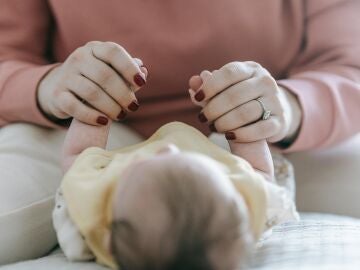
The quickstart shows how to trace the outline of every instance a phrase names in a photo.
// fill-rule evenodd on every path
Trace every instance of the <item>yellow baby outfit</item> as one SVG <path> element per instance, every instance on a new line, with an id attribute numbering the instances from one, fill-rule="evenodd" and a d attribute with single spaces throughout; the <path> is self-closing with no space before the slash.
<path id="1" fill-rule="evenodd" d="M 112 195 L 118 181 L 121 181 L 121 176 L 125 168 L 135 160 L 151 158 L 161 148 L 169 144 L 175 144 L 182 151 L 195 152 L 209 156 L 224 166 L 225 171 L 238 191 L 244 198 L 248 207 L 251 227 L 257 240 L 267 228 L 267 222 L 273 218 L 271 226 L 286 219 L 297 217 L 295 207 L 292 201 L 281 188 L 266 181 L 260 174 L 255 172 L 248 162 L 241 158 L 230 153 L 214 144 L 198 130 L 179 122 L 173 122 L 163 126 L 147 140 L 141 143 L 121 149 L 110 151 L 95 147 L 88 148 L 80 154 L 70 169 L 64 177 L 61 188 L 72 220 L 84 238 L 86 243 L 96 258 L 97 262 L 116 269 L 116 264 L 107 249 L 105 240 L 109 236 L 112 217 Z"/>

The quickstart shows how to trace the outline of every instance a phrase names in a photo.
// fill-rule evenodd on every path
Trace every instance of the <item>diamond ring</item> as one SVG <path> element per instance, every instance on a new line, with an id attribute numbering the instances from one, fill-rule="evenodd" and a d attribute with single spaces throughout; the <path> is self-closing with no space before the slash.
<path id="1" fill-rule="evenodd" d="M 270 118 L 271 114 L 271 110 L 267 110 L 264 105 L 264 103 L 259 99 L 261 98 L 258 98 L 254 100 L 258 101 L 261 106 L 263 111 L 262 114 L 261 119 L 264 120 L 268 120 Z"/>

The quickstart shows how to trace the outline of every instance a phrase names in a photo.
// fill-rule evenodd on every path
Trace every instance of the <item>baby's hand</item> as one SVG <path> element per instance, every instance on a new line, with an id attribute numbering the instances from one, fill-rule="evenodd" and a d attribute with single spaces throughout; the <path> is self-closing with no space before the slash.
<path id="1" fill-rule="evenodd" d="M 230 141 L 229 144 L 232 154 L 236 155 L 246 160 L 251 164 L 254 169 L 263 175 L 266 179 L 270 181 L 274 181 L 274 167 L 272 158 L 267 142 L 264 140 L 259 140 L 261 141 L 246 143 L 242 143 L 234 142 Z"/>
<path id="2" fill-rule="evenodd" d="M 200 122 L 207 122 L 211 130 L 225 133 L 227 139 L 241 143 L 258 141 L 264 139 L 270 142 L 277 142 L 284 138 L 288 133 L 290 126 L 291 109 L 288 100 L 283 91 L 277 84 L 268 71 L 255 62 L 232 62 L 212 72 L 204 71 L 198 76 L 193 76 L 190 80 L 190 95 L 194 103 L 203 108 L 199 116 Z M 264 114 L 265 110 L 271 112 L 271 115 Z"/>

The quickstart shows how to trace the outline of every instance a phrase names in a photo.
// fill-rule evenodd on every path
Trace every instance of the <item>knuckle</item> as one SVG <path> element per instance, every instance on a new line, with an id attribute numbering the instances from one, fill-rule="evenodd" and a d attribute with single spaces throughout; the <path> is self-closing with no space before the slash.
<path id="1" fill-rule="evenodd" d="M 225 101 L 227 105 L 229 108 L 230 109 L 236 108 L 239 104 L 239 91 L 227 91 L 227 95 L 225 95 Z"/>
<path id="2" fill-rule="evenodd" d="M 57 99 L 60 97 L 63 91 L 62 92 L 61 88 L 55 88 L 54 92 L 53 93 L 54 98 Z"/>
<path id="3" fill-rule="evenodd" d="M 250 67 L 255 69 L 260 70 L 264 68 L 258 63 L 254 61 L 246 61 L 245 64 Z"/>
<path id="4" fill-rule="evenodd" d="M 265 86 L 269 86 L 273 87 L 276 86 L 276 82 L 273 77 L 269 74 L 263 74 L 260 78 L 260 82 Z"/>
<path id="5" fill-rule="evenodd" d="M 99 78 L 99 82 L 101 85 L 105 84 L 112 78 L 113 74 L 110 70 L 106 69 L 104 69 L 98 72 L 100 73 L 98 74 Z"/>
<path id="6" fill-rule="evenodd" d="M 76 104 L 73 102 L 68 102 L 64 104 L 65 107 L 70 114 L 74 114 L 76 110 Z"/>
<path id="7" fill-rule="evenodd" d="M 109 58 L 113 58 L 114 57 L 120 53 L 124 51 L 124 48 L 118 44 L 113 42 L 106 42 L 107 50 L 107 55 Z"/>
<path id="8" fill-rule="evenodd" d="M 250 122 L 251 118 L 252 118 L 252 114 L 247 112 L 244 112 L 244 110 L 240 110 L 242 109 L 238 110 L 237 115 L 237 122 L 241 124 L 245 124 L 249 122 Z"/>
<path id="9" fill-rule="evenodd" d="M 135 95 L 131 95 L 129 92 L 123 91 L 119 94 L 119 97 L 117 98 L 117 102 L 124 107 L 126 107 L 127 108 L 130 103 L 134 100 L 136 100 L 136 99 Z"/>
<path id="10" fill-rule="evenodd" d="M 87 42 L 84 46 L 84 47 L 91 48 L 96 45 L 99 44 L 99 41 L 91 41 Z"/>
<path id="11" fill-rule="evenodd" d="M 287 117 L 287 113 L 284 107 L 279 104 L 277 111 L 278 111 L 277 113 L 280 118 L 285 119 Z"/>
<path id="12" fill-rule="evenodd" d="M 61 108 L 55 107 L 51 109 L 51 111 L 54 116 L 60 119 L 63 119 L 67 117 L 67 114 L 60 109 Z"/>
<path id="13" fill-rule="evenodd" d="M 74 64 L 83 61 L 83 60 L 85 56 L 84 50 L 81 48 L 76 49 L 69 57 L 68 60 L 69 62 Z"/>
<path id="14" fill-rule="evenodd" d="M 218 102 L 214 101 L 215 102 L 210 102 L 204 107 L 203 112 L 208 120 L 213 120 L 218 117 L 219 114 L 221 114 L 217 108 L 220 108 L 224 106 L 219 107 L 218 104 Z"/>
<path id="15" fill-rule="evenodd" d="M 133 58 L 134 61 L 140 66 L 144 65 L 143 64 L 143 61 L 141 59 L 137 58 Z"/>
<path id="16" fill-rule="evenodd" d="M 134 72 L 133 63 L 132 63 L 129 61 L 123 61 L 119 64 L 121 64 L 121 71 L 122 71 L 124 75 L 131 73 L 133 73 Z"/>
<path id="17" fill-rule="evenodd" d="M 221 132 L 228 131 L 229 131 L 235 128 L 239 127 L 233 116 L 230 114 L 226 114 L 226 115 L 220 118 L 216 121 L 216 129 Z"/>
<path id="18" fill-rule="evenodd" d="M 238 74 L 239 68 L 241 66 L 241 62 L 232 62 L 225 65 L 220 69 L 226 78 L 231 78 Z"/>
<path id="19" fill-rule="evenodd" d="M 92 113 L 90 109 L 86 109 L 80 113 L 80 117 L 85 121 L 88 123 L 90 123 L 94 122 Z"/>
<path id="20" fill-rule="evenodd" d="M 92 102 L 98 100 L 100 96 L 100 93 L 98 89 L 92 86 L 91 86 L 87 88 L 85 94 L 84 94 L 87 101 Z"/>

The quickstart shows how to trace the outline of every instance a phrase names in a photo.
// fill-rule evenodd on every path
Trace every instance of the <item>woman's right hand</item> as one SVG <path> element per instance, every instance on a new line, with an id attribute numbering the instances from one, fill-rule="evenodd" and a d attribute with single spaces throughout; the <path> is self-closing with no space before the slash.
<path id="1" fill-rule="evenodd" d="M 92 41 L 77 49 L 68 57 L 64 63 L 51 70 L 42 80 L 39 85 L 37 97 L 40 108 L 49 118 L 62 119 L 73 117 L 82 122 L 93 125 L 106 125 L 109 118 L 115 120 L 122 120 L 129 111 L 136 111 L 139 106 L 135 93 L 138 90 L 146 83 L 147 71 L 140 59 L 132 58 L 126 50 L 118 44 L 111 42 Z"/>

